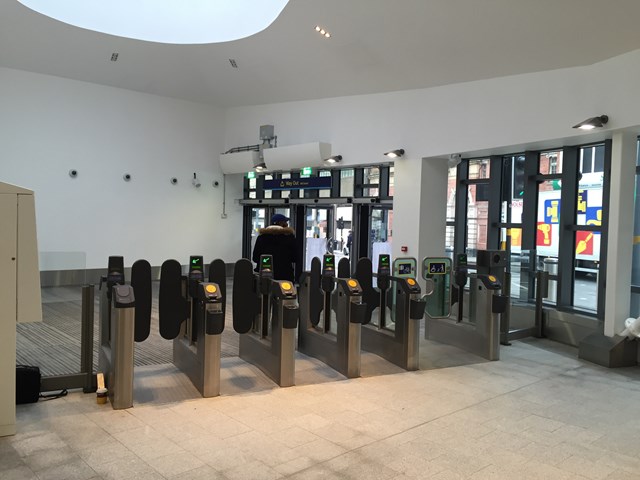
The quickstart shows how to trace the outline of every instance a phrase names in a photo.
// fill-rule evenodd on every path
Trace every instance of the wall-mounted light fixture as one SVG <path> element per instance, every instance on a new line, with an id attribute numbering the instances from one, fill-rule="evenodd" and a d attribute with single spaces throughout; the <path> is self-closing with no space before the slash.
<path id="1" fill-rule="evenodd" d="M 403 156 L 405 152 L 404 149 L 397 149 L 387 152 L 385 152 L 384 155 L 389 157 L 390 158 L 399 158 Z"/>
<path id="2" fill-rule="evenodd" d="M 334 155 L 323 160 L 327 164 L 334 164 L 339 162 L 342 161 L 342 155 Z"/>
<path id="3" fill-rule="evenodd" d="M 596 117 L 592 117 L 573 126 L 572 128 L 577 128 L 583 130 L 590 130 L 603 127 L 608 121 L 609 119 L 607 115 L 601 115 Z"/>
<path id="4" fill-rule="evenodd" d="M 254 168 L 256 172 L 262 172 L 267 170 L 267 167 L 265 163 L 263 162 L 258 164 L 254 166 Z"/>

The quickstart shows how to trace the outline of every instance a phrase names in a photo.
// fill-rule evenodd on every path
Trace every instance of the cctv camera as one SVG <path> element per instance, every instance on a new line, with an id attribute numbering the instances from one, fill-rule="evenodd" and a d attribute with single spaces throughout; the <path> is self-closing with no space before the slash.
<path id="1" fill-rule="evenodd" d="M 176 185 L 178 183 L 178 179 L 175 177 L 174 177 L 170 179 L 171 184 Z"/>
<path id="2" fill-rule="evenodd" d="M 78 173 L 77 170 L 73 169 L 72 169 L 70 170 L 69 171 L 69 175 L 72 179 L 73 178 L 77 177 Z"/>
<path id="3" fill-rule="evenodd" d="M 131 175 L 127 173 L 126 172 L 123 176 L 124 182 L 125 180 L 127 182 L 131 180 Z"/>
<path id="4" fill-rule="evenodd" d="M 450 167 L 454 167 L 461 163 L 462 156 L 460 155 L 462 154 L 451 154 L 449 157 L 449 162 L 448 162 Z"/>

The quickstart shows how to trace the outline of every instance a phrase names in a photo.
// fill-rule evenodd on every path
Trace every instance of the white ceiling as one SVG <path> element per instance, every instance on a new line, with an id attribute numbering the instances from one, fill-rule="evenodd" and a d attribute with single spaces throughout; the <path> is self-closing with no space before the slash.
<path id="1" fill-rule="evenodd" d="M 630 51 L 640 48 L 640 0 L 292 0 L 277 20 L 267 29 L 249 38 L 226 43 L 206 45 L 169 45 L 119 38 L 66 25 L 30 10 L 15 0 L 0 0 L 0 66 L 47 74 L 225 107 L 262 104 L 430 87 L 502 76 L 591 64 Z M 316 24 L 326 27 L 333 37 L 327 40 L 313 30 Z M 117 62 L 109 61 L 113 52 L 120 53 Z M 230 58 L 237 60 L 238 69 L 231 68 Z"/>

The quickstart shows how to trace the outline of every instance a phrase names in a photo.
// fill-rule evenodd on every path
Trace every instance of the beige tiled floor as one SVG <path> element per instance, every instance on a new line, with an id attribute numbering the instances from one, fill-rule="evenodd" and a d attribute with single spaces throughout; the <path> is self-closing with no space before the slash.
<path id="1" fill-rule="evenodd" d="M 108 405 L 97 406 L 94 394 L 71 393 L 67 398 L 18 407 L 18 435 L 0 439 L 0 479 L 194 479 L 312 479 L 323 478 L 396 479 L 427 478 L 437 480 L 460 479 L 640 479 L 640 368 L 608 370 L 578 360 L 574 350 L 544 340 L 529 340 L 502 349 L 502 361 L 486 362 L 430 344 L 423 345 L 423 364 L 432 369 L 375 376 L 370 367 L 364 378 L 347 380 L 339 376 L 310 376 L 303 373 L 318 366 L 303 358 L 297 369 L 303 381 L 295 387 L 280 389 L 267 382 L 254 367 L 244 365 L 237 359 L 223 359 L 222 397 L 203 399 L 184 387 L 182 396 L 148 393 L 154 389 L 184 384 L 184 378 L 171 367 L 137 367 L 136 402 L 134 408 L 116 412 Z M 322 378 L 322 383 L 309 383 L 308 378 Z M 154 384 L 149 378 L 163 379 Z"/>

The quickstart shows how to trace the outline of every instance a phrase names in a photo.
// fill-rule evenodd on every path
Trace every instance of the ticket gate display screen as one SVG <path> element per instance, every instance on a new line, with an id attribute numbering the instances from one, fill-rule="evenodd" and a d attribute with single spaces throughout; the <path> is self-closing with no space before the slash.
<path id="1" fill-rule="evenodd" d="M 417 262 L 415 258 L 409 257 L 401 257 L 394 260 L 393 265 L 393 276 L 397 277 L 406 278 L 416 278 L 417 274 Z"/>
<path id="2" fill-rule="evenodd" d="M 446 318 L 450 316 L 451 276 L 452 271 L 450 258 L 431 257 L 427 257 L 423 260 L 422 269 L 422 278 L 433 283 L 433 293 L 427 297 L 426 312 L 432 318 Z"/>

